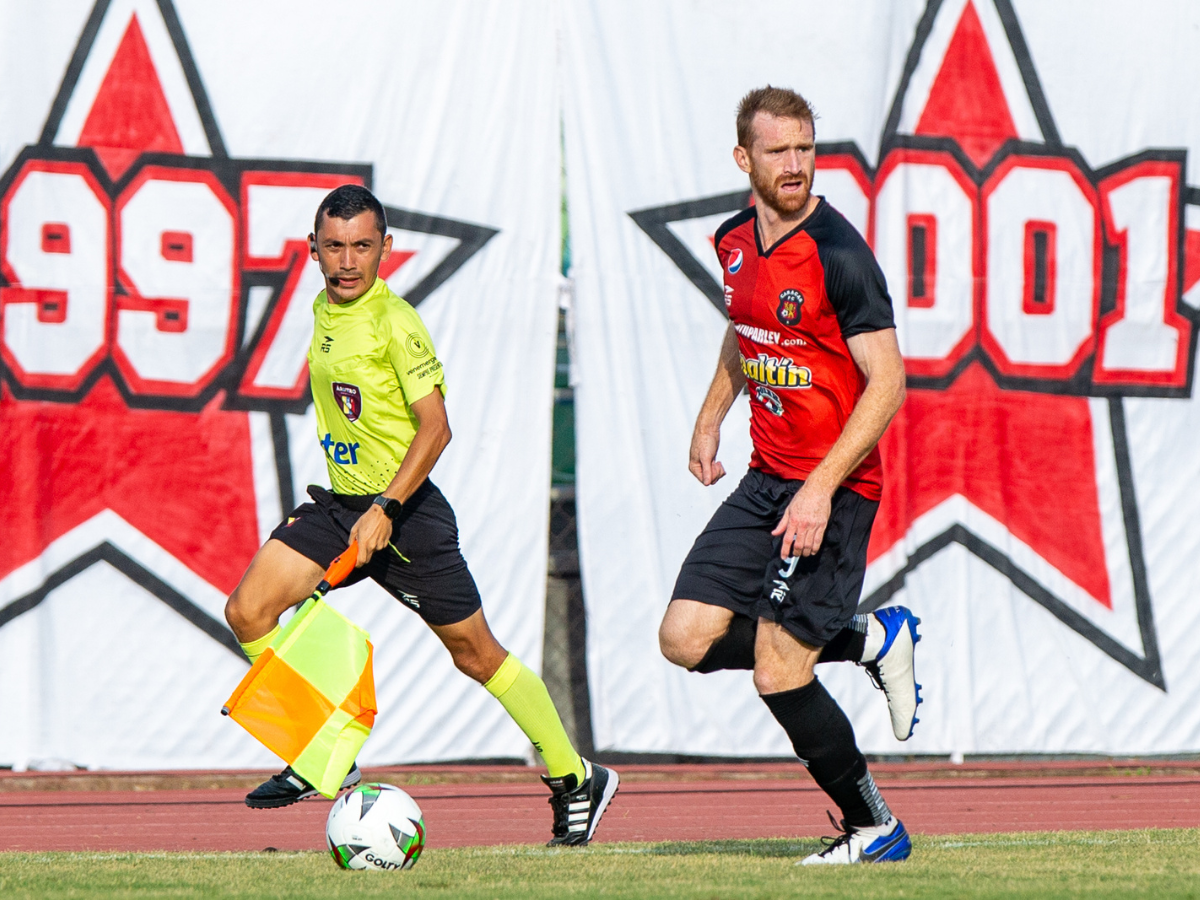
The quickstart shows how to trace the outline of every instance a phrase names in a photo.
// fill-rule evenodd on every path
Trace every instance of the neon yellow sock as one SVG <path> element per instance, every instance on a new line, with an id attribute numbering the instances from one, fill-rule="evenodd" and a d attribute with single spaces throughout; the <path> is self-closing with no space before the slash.
<path id="1" fill-rule="evenodd" d="M 511 653 L 484 687 L 499 700 L 511 717 L 527 736 L 546 764 L 550 778 L 558 778 L 573 773 L 581 784 L 585 774 L 582 760 L 571 744 L 543 681 Z"/>
<path id="2" fill-rule="evenodd" d="M 256 640 L 239 644 L 252 665 L 256 662 L 281 629 L 278 623 L 272 630 L 262 637 Z"/>

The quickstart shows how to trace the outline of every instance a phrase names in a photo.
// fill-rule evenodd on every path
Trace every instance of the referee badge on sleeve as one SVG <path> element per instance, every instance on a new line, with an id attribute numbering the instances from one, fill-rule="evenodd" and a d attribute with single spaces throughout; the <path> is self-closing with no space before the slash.
<path id="1" fill-rule="evenodd" d="M 410 355 L 415 359 L 423 358 L 428 355 L 429 349 L 428 345 L 417 333 L 409 333 L 406 339 L 406 347 Z"/>

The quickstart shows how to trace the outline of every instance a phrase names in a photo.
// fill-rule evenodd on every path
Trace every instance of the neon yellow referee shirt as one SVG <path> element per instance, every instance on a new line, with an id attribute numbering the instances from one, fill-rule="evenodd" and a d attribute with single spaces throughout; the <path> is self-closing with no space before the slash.
<path id="1" fill-rule="evenodd" d="M 308 355 L 310 378 L 320 440 L 334 492 L 348 494 L 374 494 L 382 492 L 393 479 L 416 433 L 418 422 L 410 406 L 437 388 L 445 394 L 443 371 L 426 328 L 414 308 L 391 291 L 380 277 L 360 298 L 341 304 L 329 303 L 323 290 L 314 301 L 315 327 Z"/>

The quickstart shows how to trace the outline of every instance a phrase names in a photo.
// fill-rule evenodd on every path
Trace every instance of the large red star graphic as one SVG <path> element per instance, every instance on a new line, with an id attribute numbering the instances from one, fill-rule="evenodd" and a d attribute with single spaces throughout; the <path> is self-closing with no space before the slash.
<path id="1" fill-rule="evenodd" d="M 903 586 L 905 573 L 948 542 L 957 541 L 1003 572 L 1036 602 L 1141 677 L 1165 690 L 1144 564 L 1120 398 L 1109 391 L 1108 422 L 1099 421 L 1077 376 L 1072 384 L 1048 378 L 1029 391 L 999 380 L 986 348 L 982 299 L 989 286 L 976 268 L 975 345 L 946 375 L 930 377 L 928 368 L 912 366 L 907 401 L 880 443 L 888 482 L 869 549 L 869 562 L 886 569 L 899 563 L 894 547 L 906 546 L 907 560 L 898 572 L 864 600 L 863 608 L 880 607 Z M 965 2 L 909 138 L 908 147 L 949 138 L 985 176 L 1010 141 L 1031 138 L 1019 129 L 974 0 Z M 974 533 L 961 517 L 964 502 L 993 520 L 1013 540 L 1077 589 L 1074 607 L 1016 563 L 1007 550 Z M 1096 449 L 1107 441 L 1112 444 L 1126 537 L 1124 558 L 1108 558 L 1119 550 L 1105 543 Z M 1128 571 L 1133 594 L 1125 605 L 1136 610 L 1136 634 L 1111 634 L 1095 623 L 1115 607 L 1111 572 Z M 1030 64 L 1022 75 L 1038 124 L 1047 141 L 1059 140 Z M 1188 386 L 1190 326 L 1170 308 L 1163 315 L 1180 324 L 1173 384 Z M 951 503 L 938 520 L 949 529 L 920 548 L 908 548 L 920 520 Z M 1180 280 L 1185 293 L 1198 278 L 1195 235 L 1188 235 Z M 1010 36 L 1017 28 L 1015 13 L 1004 0 L 994 0 Z M 893 298 L 915 297 L 912 285 L 892 284 Z M 1032 267 L 1027 243 L 1025 280 L 1030 284 Z M 1025 314 L 1047 311 L 1032 307 L 1026 287 Z M 986 236 L 977 259 L 987 259 Z M 1120 234 L 1110 234 L 1109 241 L 1124 241 Z M 1166 274 L 1168 296 L 1174 275 Z M 1126 375 L 1135 386 L 1140 374 Z M 1076 362 L 1090 350 L 1077 350 Z M 1099 368 L 1102 351 L 1092 357 Z"/>
<path id="2" fill-rule="evenodd" d="M 43 548 L 106 508 L 112 510 L 224 593 L 232 591 L 257 548 L 259 539 L 247 413 L 223 409 L 224 392 L 218 393 L 200 413 L 132 408 L 105 372 L 78 403 L 17 400 L 7 388 L 0 399 L 0 414 L 8 430 L 25 436 L 10 453 L 8 476 L 0 481 L 0 502 L 6 510 L 20 510 L 25 525 L 0 544 L 0 577 L 39 555 Z M 179 137 L 135 12 L 130 19 L 79 136 L 78 145 L 93 148 L 113 178 L 119 178 L 143 152 L 183 153 Z"/>
<path id="3" fill-rule="evenodd" d="M 909 389 L 906 402 L 881 441 L 887 486 L 872 535 L 868 559 L 874 560 L 904 538 L 916 520 L 952 496 L 962 496 L 1003 525 L 1098 602 L 1111 608 L 1096 483 L 1091 414 L 1086 399 L 1001 390 L 980 363 L 972 363 L 946 391 Z"/>
<path id="4" fill-rule="evenodd" d="M 982 364 L 972 362 L 947 390 L 909 389 L 906 402 L 881 441 L 888 485 L 872 536 L 868 559 L 874 560 L 904 537 L 915 520 L 952 496 L 962 496 L 998 521 L 1101 605 L 1111 608 L 1093 453 L 1092 419 L 1086 398 L 1000 389 Z M 1018 135 L 982 25 L 971 1 L 966 3 L 915 129 L 918 135 L 952 138 L 981 169 L 1004 143 Z M 903 293 L 903 286 L 893 286 L 893 294 Z"/>
<path id="5" fill-rule="evenodd" d="M 925 338 L 938 337 L 906 354 L 910 385 L 906 403 L 881 440 L 886 486 L 869 547 L 868 593 L 859 608 L 878 609 L 905 587 L 908 574 L 954 542 L 962 545 L 1062 622 L 1136 674 L 1165 690 L 1159 659 L 1121 396 L 1191 396 L 1192 357 L 1200 294 L 1200 217 L 1180 220 L 1179 209 L 1200 207 L 1200 190 L 1182 184 L 1183 150 L 1147 150 L 1094 172 L 1061 141 L 1010 0 L 949 0 L 927 4 L 884 133 L 874 173 L 857 147 L 846 143 L 818 144 L 817 185 L 880 251 L 879 220 L 884 188 L 902 163 L 910 166 L 900 183 L 917 169 L 938 170 L 941 187 L 925 196 L 954 197 L 970 212 L 941 222 L 922 207 L 897 204 L 892 193 L 890 215 L 907 216 L 907 279 L 899 277 L 893 218 L 888 280 L 898 317 L 935 306 L 938 266 L 957 266 L 951 292 L 964 276 L 962 243 L 946 245 L 955 258 L 938 260 L 937 228 L 951 228 L 956 238 L 978 229 L 966 274 L 973 286 L 968 304 L 942 308 L 937 317 L 922 320 Z M 1075 297 L 1079 328 L 1055 363 L 1014 362 L 995 334 L 1013 320 L 1025 329 L 1056 310 L 1057 226 L 1025 208 L 1013 208 L 1009 229 L 1025 229 L 1023 272 L 1020 248 L 996 271 L 1017 286 L 1017 317 L 989 319 L 991 291 L 988 205 L 1012 170 L 1073 178 L 1075 195 L 1094 211 L 1092 243 L 1077 243 L 1075 259 L 1105 256 L 1104 266 L 1075 271 L 1075 284 L 1093 278 L 1094 296 Z M 1128 314 L 1129 220 L 1116 221 L 1113 196 L 1142 178 L 1138 188 L 1169 185 L 1152 227 L 1163 247 L 1160 292 L 1140 313 L 1161 323 L 1156 357 L 1106 350 L 1110 324 Z M 628 214 L 723 315 L 720 275 L 702 261 L 712 255 L 684 222 L 712 223 L 746 206 L 745 190 L 633 211 Z M 1039 199 L 1034 191 L 1022 194 L 1018 205 Z"/>
<path id="6" fill-rule="evenodd" d="M 308 407 L 306 364 L 311 300 L 321 283 L 304 241 L 319 196 L 340 183 L 370 183 L 372 166 L 322 161 L 229 158 L 179 20 L 169 0 L 118 5 L 99 0 L 90 15 L 38 144 L 26 147 L 0 179 L 0 424 L 12 436 L 0 502 L 15 520 L 0 548 L 0 583 L 19 569 L 0 608 L 0 626 L 35 607 L 54 588 L 97 561 L 108 561 L 216 640 L 239 652 L 231 633 L 184 590 L 231 592 L 258 547 L 262 532 L 294 502 L 285 412 L 300 413 Z M 395 248 L 379 274 L 416 306 L 488 242 L 495 228 L 385 206 Z M 148 566 L 170 565 L 143 537 L 192 573 L 172 583 Z M 177 293 L 182 271 L 202 286 L 190 295 Z M 92 265 L 83 280 L 68 274 L 84 263 Z M 81 544 L 72 562 L 70 542 L 78 530 Z M 268 413 L 254 428 L 249 409 Z M 142 202 L 148 184 L 160 199 Z"/>

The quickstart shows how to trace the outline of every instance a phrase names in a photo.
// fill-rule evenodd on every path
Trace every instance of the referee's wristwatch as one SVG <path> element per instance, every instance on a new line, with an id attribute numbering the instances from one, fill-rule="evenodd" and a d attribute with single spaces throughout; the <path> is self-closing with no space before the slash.
<path id="1" fill-rule="evenodd" d="M 403 506 L 401 502 L 392 498 L 381 495 L 375 497 L 373 501 L 373 505 L 379 506 L 388 518 L 394 521 L 402 512 Z"/>

